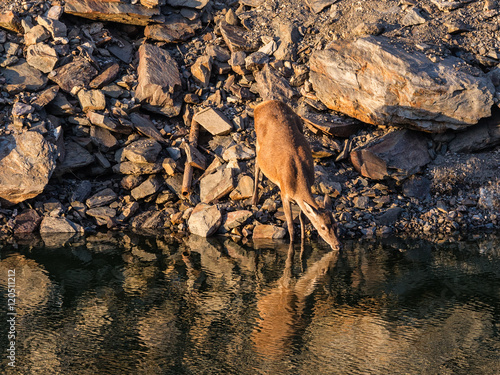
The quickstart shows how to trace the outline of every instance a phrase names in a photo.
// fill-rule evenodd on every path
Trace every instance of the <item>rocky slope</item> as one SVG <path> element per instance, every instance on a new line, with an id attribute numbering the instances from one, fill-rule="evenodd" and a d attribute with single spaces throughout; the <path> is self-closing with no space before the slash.
<path id="1" fill-rule="evenodd" d="M 400 1 L 309 0 L 303 1 L 242 0 L 236 1 L 189 0 L 75 1 L 6 1 L 0 3 L 0 230 L 3 236 L 67 232 L 66 240 L 77 233 L 108 229 L 159 230 L 178 236 L 190 232 L 200 235 L 228 234 L 238 238 L 283 238 L 285 225 L 277 187 L 264 179 L 259 207 L 251 207 L 254 150 L 253 107 L 263 100 L 272 98 L 288 102 L 304 120 L 316 161 L 315 195 L 331 195 L 343 238 L 398 233 L 442 237 L 482 230 L 498 230 L 500 201 L 499 162 L 500 127 L 499 102 L 500 5 L 495 1 L 404 0 Z"/>

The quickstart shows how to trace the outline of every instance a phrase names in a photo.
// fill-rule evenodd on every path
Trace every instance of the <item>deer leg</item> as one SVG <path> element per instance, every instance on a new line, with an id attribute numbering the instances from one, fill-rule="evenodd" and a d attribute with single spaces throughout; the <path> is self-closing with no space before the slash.
<path id="1" fill-rule="evenodd" d="M 258 199 L 258 187 L 260 176 L 260 168 L 257 162 L 257 160 L 255 160 L 255 167 L 254 180 L 255 178 L 253 196 L 252 201 L 252 205 L 257 205 Z"/>
<path id="2" fill-rule="evenodd" d="M 305 230 L 304 215 L 301 209 L 299 216 L 300 225 L 301 229 L 301 249 L 300 256 L 302 260 L 302 257 L 304 252 L 305 234 Z"/>
<path id="3" fill-rule="evenodd" d="M 282 194 L 281 193 L 283 208 L 287 224 L 290 237 L 290 242 L 293 242 L 294 238 L 293 218 L 292 214 L 291 205 L 291 201 Z"/>

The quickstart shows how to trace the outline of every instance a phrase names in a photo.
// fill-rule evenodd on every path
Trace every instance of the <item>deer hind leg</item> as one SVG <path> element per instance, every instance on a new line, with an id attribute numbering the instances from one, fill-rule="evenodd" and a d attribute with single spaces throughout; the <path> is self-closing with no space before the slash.
<path id="1" fill-rule="evenodd" d="M 291 206 L 291 201 L 282 194 L 281 193 L 283 208 L 284 212 L 287 223 L 288 230 L 290 237 L 290 242 L 293 242 L 294 238 L 293 218 Z"/>
<path id="2" fill-rule="evenodd" d="M 255 167 L 254 180 L 255 178 L 253 196 L 252 201 L 252 205 L 257 205 L 258 199 L 258 186 L 261 172 L 260 174 L 260 168 L 257 162 L 257 160 L 255 160 Z"/>

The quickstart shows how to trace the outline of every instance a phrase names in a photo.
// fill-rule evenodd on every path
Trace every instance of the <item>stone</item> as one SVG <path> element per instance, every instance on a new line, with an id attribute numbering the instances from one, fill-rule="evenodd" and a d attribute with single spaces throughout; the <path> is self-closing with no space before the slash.
<path id="1" fill-rule="evenodd" d="M 15 13 L 11 11 L 6 11 L 8 12 L 4 12 L 0 13 L 0 28 L 3 28 L 17 33 L 18 32 L 22 32 L 21 21 L 17 15 Z"/>
<path id="2" fill-rule="evenodd" d="M 401 24 L 406 27 L 419 25 L 424 23 L 428 21 L 423 17 L 418 9 L 414 7 L 412 7 L 406 14 L 401 21 Z"/>
<path id="3" fill-rule="evenodd" d="M 49 10 L 47 12 L 47 18 L 57 20 L 59 20 L 63 13 L 64 13 L 64 9 L 63 7 L 58 5 L 53 5 L 55 6 L 51 6 Z"/>
<path id="4" fill-rule="evenodd" d="M 26 47 L 27 46 L 29 46 L 34 45 L 38 43 L 45 42 L 50 36 L 49 32 L 41 25 L 37 25 L 33 27 L 29 30 L 29 31 L 25 33 L 24 38 Z"/>
<path id="5" fill-rule="evenodd" d="M 205 55 L 199 57 L 191 67 L 191 73 L 194 80 L 200 87 L 204 88 L 208 87 L 211 75 L 213 60 L 212 56 Z"/>
<path id="6" fill-rule="evenodd" d="M 94 89 L 98 89 L 103 87 L 109 84 L 114 81 L 117 77 L 120 71 L 120 65 L 116 63 L 113 63 L 108 66 L 97 76 L 89 83 L 89 87 Z"/>
<path id="7" fill-rule="evenodd" d="M 354 205 L 357 209 L 361 209 L 363 210 L 367 209 L 370 205 L 370 198 L 366 196 L 355 196 L 353 200 Z"/>
<path id="8" fill-rule="evenodd" d="M 39 110 L 43 108 L 55 99 L 59 90 L 59 86 L 51 86 L 38 94 L 34 100 L 31 103 L 35 108 Z"/>
<path id="9" fill-rule="evenodd" d="M 162 179 L 158 176 L 152 175 L 142 183 L 131 191 L 132 197 L 136 200 L 142 199 L 153 194 L 157 193 L 161 188 L 163 184 Z"/>
<path id="10" fill-rule="evenodd" d="M 438 7 L 440 11 L 448 12 L 462 7 L 467 3 L 474 1 L 475 0 L 455 0 L 457 1 L 449 0 L 431 0 L 432 3 Z"/>
<path id="11" fill-rule="evenodd" d="M 98 207 L 86 210 L 86 215 L 90 216 L 95 218 L 97 225 L 101 226 L 106 225 L 111 228 L 114 219 L 116 216 L 116 210 L 110 207 L 106 206 L 101 206 L 103 207 Z"/>
<path id="12" fill-rule="evenodd" d="M 173 7 L 184 7 L 198 9 L 203 9 L 209 2 L 209 0 L 166 0 L 167 4 Z"/>
<path id="13" fill-rule="evenodd" d="M 144 29 L 145 36 L 149 39 L 170 43 L 177 43 L 186 41 L 195 35 L 196 30 L 202 26 L 195 22 L 190 22 L 179 14 L 171 14 L 165 21 L 165 23 L 159 24 L 150 24 Z"/>
<path id="14" fill-rule="evenodd" d="M 132 162 L 139 163 L 154 163 L 157 159 L 160 152 L 162 148 L 159 143 L 152 139 L 142 139 L 133 142 L 124 148 L 122 153 L 122 157 Z"/>
<path id="15" fill-rule="evenodd" d="M 139 229 L 160 229 L 165 226 L 166 216 L 166 212 L 162 211 L 147 211 L 139 214 L 130 220 L 130 224 L 132 228 Z"/>
<path id="16" fill-rule="evenodd" d="M 222 214 L 216 205 L 211 205 L 203 203 L 199 203 L 194 209 L 191 214 L 188 221 L 188 226 L 191 233 L 203 237 L 208 237 L 215 233 L 220 226 L 222 222 Z"/>
<path id="17" fill-rule="evenodd" d="M 165 158 L 162 163 L 163 168 L 165 171 L 169 176 L 173 176 L 175 174 L 177 166 L 177 163 L 171 158 Z"/>
<path id="18" fill-rule="evenodd" d="M 111 132 L 106 129 L 100 127 L 92 126 L 90 129 L 90 137 L 93 143 L 100 148 L 103 152 L 107 152 L 115 149 L 121 146 L 116 138 Z"/>
<path id="19" fill-rule="evenodd" d="M 78 88 L 87 87 L 91 81 L 98 73 L 94 66 L 87 60 L 81 57 L 76 57 L 73 61 L 54 70 L 48 75 L 48 78 L 55 82 L 61 89 L 69 93 L 71 93 L 75 87 Z"/>
<path id="20" fill-rule="evenodd" d="M 231 54 L 230 51 L 225 48 L 221 46 L 215 45 L 210 45 L 206 47 L 205 53 L 209 56 L 213 57 L 217 61 L 225 63 L 226 62 L 231 58 Z"/>
<path id="21" fill-rule="evenodd" d="M 320 13 L 323 9 L 336 3 L 339 0 L 306 0 L 307 4 L 310 8 L 312 12 L 316 14 Z"/>
<path id="22" fill-rule="evenodd" d="M 147 103 L 148 107 L 170 117 L 179 115 L 180 113 L 182 102 L 179 97 L 182 89 L 182 83 L 177 63 L 170 55 L 167 51 L 156 46 L 144 44 L 139 49 L 138 84 L 135 91 L 135 95 L 138 100 Z"/>
<path id="23" fill-rule="evenodd" d="M 141 5 L 137 5 L 114 1 L 110 2 L 106 1 L 90 0 L 65 0 L 65 13 L 71 14 L 77 16 L 94 20 L 107 21 L 143 26 L 147 25 L 161 14 L 159 8 L 148 8 Z"/>
<path id="24" fill-rule="evenodd" d="M 223 152 L 222 157 L 225 161 L 238 160 L 250 160 L 255 158 L 255 151 L 252 149 L 241 144 L 237 144 L 230 147 Z"/>
<path id="25" fill-rule="evenodd" d="M 102 110 L 106 109 L 106 100 L 104 94 L 99 90 L 90 90 L 82 89 L 78 92 L 77 96 L 80 102 L 83 112 Z"/>
<path id="26" fill-rule="evenodd" d="M 160 6 L 162 6 L 166 4 L 166 0 L 140 0 L 141 5 L 142 5 L 148 8 L 156 8 Z"/>
<path id="27" fill-rule="evenodd" d="M 52 114 L 60 116 L 64 116 L 75 115 L 76 111 L 75 107 L 71 104 L 64 93 L 58 92 L 53 100 L 48 104 L 48 108 Z M 59 90 L 59 86 L 57 86 Z"/>
<path id="28" fill-rule="evenodd" d="M 13 105 L 11 113 L 13 117 L 20 117 L 25 116 L 34 112 L 35 108 L 32 106 L 21 102 L 17 102 Z"/>
<path id="29" fill-rule="evenodd" d="M 141 163 L 127 162 L 123 162 L 117 164 L 112 167 L 113 172 L 116 173 L 130 175 L 157 174 L 161 172 L 163 169 L 161 162 L 151 163 Z"/>
<path id="30" fill-rule="evenodd" d="M 80 180 L 73 190 L 70 197 L 70 201 L 71 203 L 76 202 L 83 202 L 90 196 L 92 189 L 92 183 L 88 180 Z"/>
<path id="31" fill-rule="evenodd" d="M 25 90 L 30 91 L 38 91 L 43 88 L 44 88 L 48 81 L 45 75 L 37 69 L 31 66 L 23 59 L 19 59 L 18 63 L 0 70 L 0 71 L 5 79 L 4 89 L 9 92 L 14 94 Z"/>
<path id="32" fill-rule="evenodd" d="M 230 199 L 235 200 L 242 200 L 247 199 L 253 196 L 254 182 L 253 178 L 245 175 L 240 178 L 236 187 L 229 195 Z"/>
<path id="33" fill-rule="evenodd" d="M 274 57 L 278 60 L 296 61 L 297 51 L 297 44 L 299 40 L 300 35 L 296 26 L 291 23 L 284 22 L 277 25 L 277 30 L 279 37 L 279 45 L 277 49 L 274 53 Z"/>
<path id="34" fill-rule="evenodd" d="M 447 129 L 461 129 L 477 123 L 481 117 L 490 117 L 493 101 L 494 87 L 490 80 L 477 70 L 474 74 L 467 72 L 475 69 L 471 67 L 461 68 L 466 65 L 463 60 L 453 57 L 447 57 L 439 62 L 432 63 L 423 52 L 415 51 L 410 53 L 389 43 L 388 38 L 370 36 L 350 42 L 342 41 L 330 43 L 328 49 L 314 52 L 310 60 L 310 78 L 318 98 L 329 108 L 368 123 L 378 125 L 397 125 L 415 128 L 429 132 L 441 132 Z"/>
<path id="35" fill-rule="evenodd" d="M 27 209 L 22 212 L 16 216 L 15 221 L 14 233 L 20 235 L 18 234 L 33 233 L 38 228 L 42 220 L 42 218 L 35 209 Z"/>
<path id="36" fill-rule="evenodd" d="M 431 161 L 427 146 L 427 137 L 421 133 L 406 129 L 394 131 L 374 140 L 362 148 L 353 150 L 350 154 L 351 161 L 356 170 L 362 174 L 362 176 L 377 180 L 383 179 L 387 177 L 391 177 L 397 180 L 402 180 L 420 171 L 420 169 Z"/>
<path id="37" fill-rule="evenodd" d="M 223 166 L 218 168 L 215 173 L 210 174 L 204 177 L 200 181 L 200 200 L 204 203 L 210 203 L 216 200 L 220 199 L 230 193 L 235 187 L 234 182 L 234 177 L 233 168 L 226 168 Z"/>
<path id="38" fill-rule="evenodd" d="M 117 219 L 121 221 L 123 221 L 127 220 L 131 217 L 137 212 L 140 207 L 139 203 L 134 201 L 135 202 L 130 202 L 126 204 L 122 207 L 121 212 L 118 216 Z"/>
<path id="39" fill-rule="evenodd" d="M 43 26 L 51 35 L 54 40 L 58 40 L 58 39 L 67 37 L 67 29 L 66 25 L 62 22 L 56 19 L 40 16 L 38 16 L 37 19 L 38 24 Z"/>
<path id="40" fill-rule="evenodd" d="M 218 231 L 220 233 L 228 233 L 233 229 L 240 226 L 251 217 L 253 216 L 252 211 L 246 210 L 239 210 L 237 211 L 230 212 L 223 216 L 222 223 Z"/>
<path id="41" fill-rule="evenodd" d="M 255 74 L 256 83 L 256 89 L 263 100 L 279 100 L 287 103 L 291 103 L 292 99 L 297 96 L 296 92 L 290 85 L 286 79 L 282 76 L 273 68 L 269 65 L 266 65 L 263 69 Z"/>
<path id="42" fill-rule="evenodd" d="M 48 73 L 52 71 L 58 61 L 58 57 L 56 51 L 48 45 L 43 43 L 39 43 L 37 44 L 31 45 L 27 48 L 26 57 L 27 63 L 33 67 L 45 73 Z"/>
<path id="43" fill-rule="evenodd" d="M 166 141 L 153 123 L 147 118 L 136 113 L 131 113 L 129 116 L 135 128 L 142 134 L 161 143 L 165 143 Z"/>
<path id="44" fill-rule="evenodd" d="M 358 132 L 363 126 L 363 125 L 360 121 L 344 116 L 331 113 L 326 116 L 325 112 L 310 111 L 306 106 L 300 105 L 297 109 L 297 113 L 302 119 L 305 125 L 309 127 L 315 133 L 319 130 L 324 133 L 335 137 L 348 138 Z"/>
<path id="45" fill-rule="evenodd" d="M 115 201 L 117 198 L 117 194 L 110 188 L 105 188 L 92 196 L 86 200 L 86 204 L 89 209 L 90 209 L 103 206 L 108 205 Z"/>
<path id="46" fill-rule="evenodd" d="M 43 136 L 37 132 L 29 131 L 16 135 L 0 136 L 0 198 L 14 204 L 33 198 L 42 193 L 56 167 L 57 152 L 54 146 L 45 140 Z"/>
<path id="47" fill-rule="evenodd" d="M 230 133 L 233 129 L 232 125 L 223 113 L 216 109 L 212 108 L 208 108 L 199 112 L 194 115 L 193 120 L 199 123 L 206 130 L 213 135 L 226 135 Z"/>
<path id="48" fill-rule="evenodd" d="M 496 184 L 494 183 L 488 186 L 484 186 L 480 187 L 479 191 L 479 195 L 478 206 L 481 208 L 492 211 L 492 210 L 496 210 L 500 209 L 500 183 L 497 179 Z"/>
<path id="49" fill-rule="evenodd" d="M 399 217 L 404 210 L 400 207 L 391 207 L 386 210 L 375 218 L 375 222 L 377 225 L 388 226 L 393 225 L 399 218 Z"/>
<path id="50" fill-rule="evenodd" d="M 422 177 L 412 176 L 412 177 L 408 179 L 403 183 L 402 190 L 404 195 L 408 197 L 412 197 L 421 200 L 423 200 L 430 196 L 432 182 L 428 178 Z"/>
<path id="51" fill-rule="evenodd" d="M 493 116 L 489 118 L 483 119 L 476 125 L 472 126 L 464 131 L 456 134 L 456 136 L 449 142 L 448 147 L 451 152 L 458 153 L 466 153 L 477 152 L 497 146 L 500 142 L 500 121 L 498 117 L 500 110 L 494 110 Z"/>
<path id="52" fill-rule="evenodd" d="M 93 111 L 88 111 L 87 116 L 88 120 L 94 125 L 113 132 L 118 133 L 127 134 L 131 133 L 132 129 L 131 127 L 127 127 L 123 126 L 110 118 L 108 115 L 104 115 Z"/>
<path id="53" fill-rule="evenodd" d="M 95 160 L 94 156 L 88 151 L 77 143 L 72 141 L 65 142 L 65 155 L 62 161 L 59 162 L 54 172 L 54 175 L 61 176 L 67 173 L 76 171 L 78 169 L 91 165 Z"/>
<path id="54" fill-rule="evenodd" d="M 245 68 L 250 71 L 256 71 L 262 69 L 265 65 L 269 63 L 270 59 L 269 55 L 266 54 L 262 52 L 256 52 L 252 53 L 248 56 L 245 59 Z"/>
<path id="55" fill-rule="evenodd" d="M 57 217 L 45 216 L 41 222 L 39 231 L 41 234 L 54 233 L 83 233 L 84 229 L 79 225 L 64 217 Z"/>
<path id="56" fill-rule="evenodd" d="M 114 35 L 114 41 L 116 42 L 107 46 L 107 50 L 110 52 L 120 60 L 127 64 L 131 63 L 136 51 L 136 49 L 133 44 L 128 41 L 128 40 L 117 35 Z"/>
<path id="57" fill-rule="evenodd" d="M 276 225 L 267 225 L 259 224 L 254 227 L 253 233 L 253 239 L 283 239 L 286 235 L 287 232 L 285 228 L 274 226 Z"/>
<path id="58" fill-rule="evenodd" d="M 222 34 L 223 38 L 231 52 L 243 51 L 244 52 L 253 52 L 258 50 L 259 45 L 244 28 L 238 26 L 234 26 L 230 25 L 225 22 L 221 22 L 220 26 L 220 30 Z"/>
<path id="59" fill-rule="evenodd" d="M 233 53 L 232 52 L 230 60 L 228 62 L 234 72 L 240 75 L 244 75 L 248 73 L 246 69 L 246 53 L 242 51 L 237 51 Z"/>

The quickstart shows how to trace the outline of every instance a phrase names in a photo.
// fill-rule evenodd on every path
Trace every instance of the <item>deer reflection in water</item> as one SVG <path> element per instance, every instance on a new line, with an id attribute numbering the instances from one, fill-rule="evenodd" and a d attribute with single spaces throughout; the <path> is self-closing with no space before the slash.
<path id="1" fill-rule="evenodd" d="M 335 266 L 339 256 L 339 250 L 332 250 L 306 269 L 300 277 L 294 279 L 292 273 L 294 258 L 294 250 L 293 243 L 290 243 L 283 273 L 276 286 L 258 297 L 257 305 L 260 321 L 252 333 L 252 340 L 258 353 L 270 359 L 279 359 L 287 355 L 290 351 L 294 337 L 299 333 L 304 324 L 302 317 L 306 306 L 306 300 L 314 291 L 319 279 Z M 300 259 L 304 253 L 304 244 L 302 240 Z"/>

